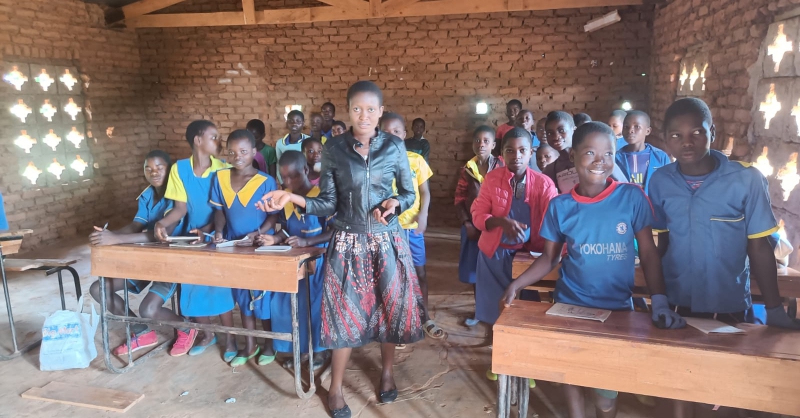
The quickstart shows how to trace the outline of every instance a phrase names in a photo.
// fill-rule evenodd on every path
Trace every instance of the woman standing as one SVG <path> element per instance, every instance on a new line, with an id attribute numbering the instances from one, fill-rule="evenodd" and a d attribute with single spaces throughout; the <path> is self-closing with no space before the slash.
<path id="1" fill-rule="evenodd" d="M 410 207 L 415 200 L 410 169 L 403 140 L 377 129 L 383 110 L 383 96 L 378 86 L 369 81 L 359 81 L 348 89 L 347 98 L 352 129 L 344 134 L 328 140 L 324 148 L 318 198 L 304 197 L 284 191 L 272 191 L 262 198 L 262 208 L 268 211 L 280 210 L 289 202 L 310 215 L 329 216 L 335 214 L 334 233 L 327 251 L 323 290 L 321 340 L 324 347 L 333 349 L 332 368 L 332 381 L 328 397 L 328 405 L 334 418 L 350 418 L 351 412 L 344 400 L 342 389 L 343 375 L 352 349 L 374 341 L 381 343 L 383 369 L 379 386 L 379 400 L 383 403 L 393 402 L 398 395 L 392 372 L 395 345 L 415 342 L 423 338 L 422 321 L 422 298 L 407 242 L 403 238 L 396 216 Z M 398 195 L 394 196 L 392 184 L 396 181 Z"/>

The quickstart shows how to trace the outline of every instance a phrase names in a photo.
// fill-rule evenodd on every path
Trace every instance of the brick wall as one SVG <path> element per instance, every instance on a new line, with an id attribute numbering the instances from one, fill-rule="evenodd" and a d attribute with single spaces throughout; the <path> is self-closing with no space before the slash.
<path id="1" fill-rule="evenodd" d="M 44 0 L 0 0 L 0 61 L 33 60 L 41 63 L 70 62 L 88 77 L 89 85 L 85 92 L 92 111 L 92 118 L 87 124 L 87 130 L 92 132 L 93 138 L 88 138 L 97 168 L 92 181 L 39 189 L 23 189 L 21 179 L 17 173 L 17 158 L 12 149 L 13 137 L 4 133 L 11 115 L 5 110 L 0 117 L 0 131 L 4 131 L 0 145 L 0 189 L 3 194 L 11 229 L 29 228 L 35 231 L 24 243 L 25 249 L 56 240 L 89 233 L 92 223 L 99 225 L 111 220 L 111 226 L 122 226 L 121 222 L 131 219 L 135 211 L 135 198 L 145 185 L 141 168 L 142 158 L 151 147 L 140 98 L 142 85 L 137 37 L 133 31 L 115 31 L 104 29 L 103 11 L 97 5 L 87 5 L 77 0 L 61 0 L 57 2 Z M 106 134 L 107 127 L 114 127 L 111 139 Z"/>
<path id="2" fill-rule="evenodd" d="M 337 106 L 337 118 L 347 121 L 345 95 L 348 85 L 363 78 L 375 81 L 384 89 L 386 107 L 411 119 L 422 116 L 428 123 L 427 137 L 432 141 L 431 164 L 436 175 L 431 181 L 432 196 L 431 225 L 438 226 L 455 224 L 450 212 L 457 170 L 471 155 L 468 133 L 481 123 L 504 123 L 504 102 L 517 97 L 539 118 L 552 110 L 582 111 L 604 121 L 613 106 L 625 99 L 640 107 L 647 106 L 647 76 L 650 60 L 651 8 L 620 8 L 623 23 L 587 35 L 581 28 L 586 22 L 610 10 L 591 9 L 387 19 L 273 26 L 162 29 L 138 30 L 144 80 L 149 86 L 146 101 L 152 136 L 165 149 L 183 157 L 190 153 L 182 136 L 189 120 L 205 116 L 219 125 L 223 136 L 255 116 L 267 122 L 269 141 L 285 134 L 283 118 L 285 105 L 301 104 L 306 114 L 330 100 Z M 172 11 L 213 11 L 208 2 L 194 1 Z M 474 106 L 479 99 L 491 104 L 491 114 L 483 118 L 474 116 Z"/>
<path id="3" fill-rule="evenodd" d="M 730 137 L 734 139 L 733 156 L 749 161 L 756 158 L 765 144 L 775 151 L 770 155 L 776 168 L 786 163 L 789 151 L 798 152 L 797 143 L 791 144 L 789 138 L 755 139 L 751 129 L 754 115 L 761 117 L 761 113 L 753 112 L 756 80 L 751 79 L 751 68 L 758 64 L 759 52 L 770 24 L 781 14 L 800 6 L 800 0 L 786 0 L 675 0 L 656 9 L 653 22 L 653 40 L 650 97 L 656 143 L 663 135 L 663 115 L 676 96 L 681 60 L 688 52 L 695 50 L 707 53 L 710 61 L 706 76 L 706 90 L 703 97 L 712 110 L 718 139 L 713 147 L 722 148 Z M 797 191 L 788 202 L 783 202 L 778 180 L 769 178 L 775 216 L 785 221 L 790 241 L 797 247 L 800 243 L 800 209 Z M 795 251 L 790 260 L 793 266 L 800 265 L 799 251 Z"/>

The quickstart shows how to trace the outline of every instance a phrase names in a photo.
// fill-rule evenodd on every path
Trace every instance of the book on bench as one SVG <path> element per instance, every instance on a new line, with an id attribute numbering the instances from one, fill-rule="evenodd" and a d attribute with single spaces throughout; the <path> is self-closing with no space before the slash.
<path id="1" fill-rule="evenodd" d="M 562 303 L 556 303 L 546 311 L 547 315 L 572 318 L 592 320 L 602 322 L 604 322 L 610 315 L 612 311 L 600 309 L 589 308 Z"/>

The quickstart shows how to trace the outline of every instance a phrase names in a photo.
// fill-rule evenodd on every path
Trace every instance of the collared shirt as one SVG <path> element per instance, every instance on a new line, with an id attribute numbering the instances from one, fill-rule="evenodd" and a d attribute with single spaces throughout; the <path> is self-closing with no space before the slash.
<path id="1" fill-rule="evenodd" d="M 302 144 L 304 140 L 310 137 L 310 136 L 302 132 L 300 139 L 295 143 L 290 143 L 290 134 L 287 134 L 276 142 L 275 151 L 276 149 L 276 161 L 279 161 L 283 153 L 286 151 L 292 150 L 302 152 Z M 281 182 L 281 175 L 277 171 L 278 182 Z"/>
<path id="2" fill-rule="evenodd" d="M 187 214 L 184 220 L 184 230 L 178 233 L 184 233 L 196 228 L 202 227 L 210 223 L 213 217 L 213 211 L 208 202 L 213 179 L 212 174 L 224 168 L 231 167 L 226 163 L 212 156 L 211 157 L 211 166 L 200 176 L 195 176 L 193 169 L 193 157 L 177 161 L 171 168 L 168 185 L 165 193 L 165 197 L 174 201 L 186 202 Z"/>
<path id="3" fill-rule="evenodd" d="M 233 240 L 240 239 L 250 233 L 258 230 L 267 218 L 268 214 L 260 210 L 255 206 L 259 199 L 267 193 L 278 188 L 274 178 L 263 172 L 258 172 L 236 193 L 231 186 L 231 168 L 217 171 L 209 200 L 214 210 L 222 210 L 226 219 L 226 225 L 222 236 L 227 240 Z M 261 231 L 265 233 L 271 233 L 271 231 Z"/>
<path id="4" fill-rule="evenodd" d="M 174 205 L 173 201 L 164 197 L 157 199 L 155 188 L 153 186 L 149 186 L 137 197 L 138 209 L 133 221 L 145 225 L 145 230 L 152 230 L 155 224 L 160 220 L 172 209 Z"/>
<path id="5" fill-rule="evenodd" d="M 280 215 L 280 222 L 286 226 L 286 229 L 290 236 L 295 236 L 303 238 L 308 238 L 320 235 L 326 231 L 329 223 L 333 220 L 334 216 L 326 217 L 320 217 L 313 215 L 302 213 L 290 202 L 284 208 Z M 319 196 L 320 189 L 317 186 L 311 188 L 305 196 L 311 198 Z M 318 247 L 323 247 L 327 246 L 327 241 L 316 245 Z"/>
<path id="6" fill-rule="evenodd" d="M 421 207 L 419 187 L 432 177 L 433 173 L 423 157 L 415 152 L 407 151 L 409 163 L 411 169 L 412 181 L 415 194 L 415 200 L 411 207 L 401 214 L 398 219 L 403 229 L 417 229 L 418 223 L 414 219 L 420 212 L 420 205 Z"/>
<path id="7" fill-rule="evenodd" d="M 691 309 L 693 312 L 730 313 L 743 311 L 751 307 L 750 279 L 747 246 L 748 239 L 755 239 L 768 236 L 779 229 L 771 207 L 766 178 L 757 170 L 748 164 L 732 161 L 718 151 L 711 150 L 711 154 L 717 161 L 717 166 L 696 190 L 691 191 L 677 163 L 666 165 L 655 172 L 650 183 L 650 197 L 656 213 L 655 230 L 669 231 L 669 245 L 662 262 L 667 296 L 671 304 Z"/>
<path id="8" fill-rule="evenodd" d="M 550 201 L 540 232 L 541 236 L 549 241 L 566 243 L 567 255 L 562 262 L 559 279 L 556 284 L 555 301 L 574 305 L 611 310 L 633 310 L 632 299 L 636 250 L 634 246 L 635 234 L 653 223 L 653 212 L 649 201 L 641 188 L 630 184 L 615 182 L 609 178 L 609 184 L 604 191 L 594 198 L 581 197 L 574 188 L 570 193 L 557 196 Z"/>

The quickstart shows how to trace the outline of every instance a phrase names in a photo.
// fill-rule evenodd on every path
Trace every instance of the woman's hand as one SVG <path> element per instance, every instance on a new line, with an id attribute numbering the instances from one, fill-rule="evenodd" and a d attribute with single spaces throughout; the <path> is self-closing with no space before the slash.
<path id="1" fill-rule="evenodd" d="M 265 212 L 272 212 L 283 209 L 286 204 L 290 202 L 292 195 L 292 193 L 281 190 L 274 190 L 264 195 L 259 202 L 255 203 L 257 208 Z"/>
<path id="2" fill-rule="evenodd" d="M 399 200 L 392 198 L 390 198 L 381 203 L 380 208 L 373 209 L 373 215 L 376 221 L 377 221 L 384 225 L 389 225 L 385 218 L 391 214 L 395 214 L 397 206 L 399 208 Z"/>
<path id="3" fill-rule="evenodd" d="M 257 241 L 257 239 L 261 236 L 259 232 L 257 230 L 246 235 L 243 239 L 243 240 L 236 242 L 235 246 L 254 246 Z"/>
<path id="4" fill-rule="evenodd" d="M 308 247 L 308 240 L 305 238 L 298 237 L 296 236 L 292 236 L 287 239 L 286 243 L 294 248 L 304 247 Z"/>
<path id="5" fill-rule="evenodd" d="M 265 234 L 261 235 L 259 235 L 256 239 L 256 243 L 261 246 L 268 246 L 275 245 L 279 243 L 276 236 Z"/>
<path id="6" fill-rule="evenodd" d="M 163 242 L 168 242 L 167 238 L 169 236 L 166 230 L 166 228 L 161 222 L 157 222 L 154 226 L 154 236 L 158 241 Z"/>
<path id="7" fill-rule="evenodd" d="M 91 245 L 97 246 L 114 245 L 120 243 L 119 239 L 116 233 L 96 226 L 94 226 L 94 230 L 89 237 Z"/>
<path id="8" fill-rule="evenodd" d="M 507 287 L 500 301 L 500 307 L 501 309 L 509 307 L 513 304 L 513 300 L 517 298 L 516 297 L 517 291 L 513 284 Z"/>
<path id="9" fill-rule="evenodd" d="M 196 228 L 189 231 L 190 234 L 196 234 L 198 238 L 197 240 L 192 242 L 192 244 L 197 244 L 202 243 L 205 241 L 205 237 L 204 232 L 201 228 Z"/>

